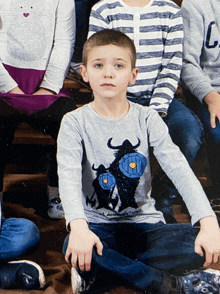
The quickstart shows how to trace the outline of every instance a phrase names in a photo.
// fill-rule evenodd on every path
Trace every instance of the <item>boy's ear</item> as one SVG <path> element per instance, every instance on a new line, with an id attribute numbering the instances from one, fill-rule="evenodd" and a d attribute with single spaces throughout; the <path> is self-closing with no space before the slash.
<path id="1" fill-rule="evenodd" d="M 137 78 L 138 72 L 139 74 L 139 69 L 136 67 L 132 69 L 131 76 L 129 81 L 129 85 L 134 85 Z"/>
<path id="2" fill-rule="evenodd" d="M 87 82 L 89 82 L 87 74 L 87 70 L 85 66 L 84 65 L 80 65 L 80 72 L 84 81 Z"/>

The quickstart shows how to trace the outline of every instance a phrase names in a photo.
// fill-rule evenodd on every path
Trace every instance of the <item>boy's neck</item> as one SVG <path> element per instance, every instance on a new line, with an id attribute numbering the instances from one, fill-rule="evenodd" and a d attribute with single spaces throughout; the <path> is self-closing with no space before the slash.
<path id="1" fill-rule="evenodd" d="M 124 3 L 129 6 L 134 7 L 144 7 L 151 1 L 149 0 L 137 0 L 139 1 L 135 0 L 123 0 Z"/>
<path id="2" fill-rule="evenodd" d="M 103 118 L 111 120 L 117 120 L 122 118 L 126 116 L 129 110 L 130 106 L 130 105 L 127 99 L 124 99 L 120 101 L 111 101 L 111 99 L 110 99 L 106 101 L 98 100 L 94 99 L 93 103 L 92 101 L 91 104 L 93 109 L 97 114 Z"/>

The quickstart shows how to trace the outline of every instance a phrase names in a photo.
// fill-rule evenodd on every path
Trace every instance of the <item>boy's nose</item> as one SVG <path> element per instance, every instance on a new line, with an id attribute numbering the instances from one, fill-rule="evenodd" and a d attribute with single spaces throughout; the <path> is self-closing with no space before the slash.
<path id="1" fill-rule="evenodd" d="M 105 78 L 113 78 L 114 76 L 114 71 L 112 67 L 113 66 L 106 66 L 104 76 L 105 74 Z"/>

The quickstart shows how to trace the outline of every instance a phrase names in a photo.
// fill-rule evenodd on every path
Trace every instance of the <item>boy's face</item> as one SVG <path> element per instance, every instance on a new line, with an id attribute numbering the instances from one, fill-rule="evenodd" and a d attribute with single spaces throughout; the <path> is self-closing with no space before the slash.
<path id="1" fill-rule="evenodd" d="M 121 98 L 125 99 L 126 97 L 127 88 L 128 84 L 134 84 L 138 73 L 138 68 L 131 69 L 131 58 L 129 49 L 121 47 L 114 45 L 106 45 L 102 46 L 95 47 L 89 52 L 86 66 L 81 66 L 81 73 L 84 81 L 89 82 L 94 94 L 94 98 L 108 99 Z"/>

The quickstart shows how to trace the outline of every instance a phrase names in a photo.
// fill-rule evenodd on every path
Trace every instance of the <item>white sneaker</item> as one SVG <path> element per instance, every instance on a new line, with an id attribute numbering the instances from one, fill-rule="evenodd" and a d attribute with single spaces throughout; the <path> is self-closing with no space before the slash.
<path id="1" fill-rule="evenodd" d="M 47 188 L 48 200 L 49 198 L 48 206 L 48 210 L 47 212 L 49 217 L 53 219 L 60 219 L 64 218 L 64 213 L 63 209 L 59 195 L 58 187 L 52 187 L 48 185 Z"/>
<path id="2" fill-rule="evenodd" d="M 39 265 L 34 262 L 27 260 L 22 260 L 18 261 L 12 261 L 3 265 L 2 264 L 0 268 L 1 284 L 1 288 L 4 289 L 15 289 L 36 290 L 42 288 L 45 284 L 45 277 L 44 273 L 42 269 Z"/>
<path id="3" fill-rule="evenodd" d="M 95 279 L 96 278 L 90 278 L 90 280 L 86 282 L 79 274 L 77 270 L 73 267 L 71 269 L 71 282 L 73 294 L 78 294 L 83 293 L 89 290 L 92 284 L 94 283 Z"/>

